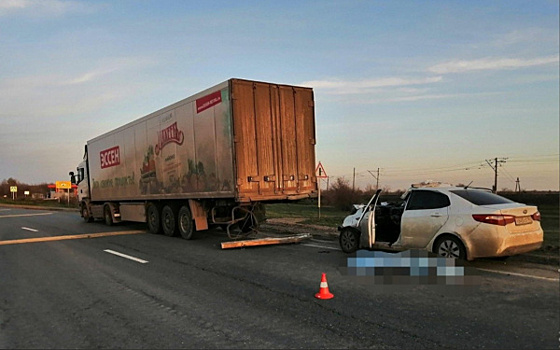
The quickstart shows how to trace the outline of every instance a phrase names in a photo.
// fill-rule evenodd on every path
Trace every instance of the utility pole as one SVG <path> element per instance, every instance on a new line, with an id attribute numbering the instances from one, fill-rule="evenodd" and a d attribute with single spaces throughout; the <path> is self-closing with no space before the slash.
<path id="1" fill-rule="evenodd" d="M 500 164 L 505 163 L 508 158 L 500 158 L 500 159 L 496 157 L 496 158 L 493 159 L 494 163 L 494 165 L 490 162 L 493 160 L 486 160 L 487 164 L 494 170 L 494 180 L 493 193 L 497 193 L 497 186 L 498 170 L 498 166 L 499 168 Z"/>
<path id="2" fill-rule="evenodd" d="M 377 176 L 372 173 L 372 171 L 368 170 L 368 171 L 376 180 L 376 190 L 378 189 L 379 183 L 379 173 L 380 169 L 378 167 L 377 170 Z"/>
<path id="3" fill-rule="evenodd" d="M 353 181 L 352 190 L 354 193 L 355 189 L 355 166 L 353 169 Z"/>

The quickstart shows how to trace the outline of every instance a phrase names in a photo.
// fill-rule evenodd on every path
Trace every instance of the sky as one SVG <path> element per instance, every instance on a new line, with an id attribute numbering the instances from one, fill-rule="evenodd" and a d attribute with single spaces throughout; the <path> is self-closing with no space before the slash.
<path id="1" fill-rule="evenodd" d="M 322 188 L 341 178 L 356 189 L 377 186 L 397 190 L 427 180 L 484 187 L 494 185 L 494 165 L 498 158 L 498 189 L 559 190 L 559 166 L 559 4 L 558 0 L 518 1 L 451 1 L 300 1 L 128 1 L 0 0 L 0 181 L 11 177 L 28 184 L 64 181 L 82 158 L 86 141 L 233 77 L 314 88 L 316 128 L 316 160 L 321 162 L 329 178 L 321 181 Z"/>

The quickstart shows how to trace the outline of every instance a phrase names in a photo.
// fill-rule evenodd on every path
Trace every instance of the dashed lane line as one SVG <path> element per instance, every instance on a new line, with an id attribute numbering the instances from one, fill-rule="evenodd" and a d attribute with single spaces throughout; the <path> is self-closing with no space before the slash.
<path id="1" fill-rule="evenodd" d="M 505 271 L 493 270 L 489 269 L 477 268 L 478 270 L 488 272 L 500 274 L 517 276 L 522 277 L 537 279 L 555 282 L 559 282 L 560 280 L 559 278 L 555 278 L 539 276 L 528 275 L 519 273 Z"/>
<path id="2" fill-rule="evenodd" d="M 342 249 L 328 246 L 319 245 L 315 244 L 305 243 L 301 245 L 303 245 L 304 246 L 318 248 L 334 250 L 340 251 Z"/>
<path id="3" fill-rule="evenodd" d="M 41 213 L 27 214 L 23 214 L 5 215 L 0 215 L 0 219 L 5 218 L 23 217 L 40 216 L 50 215 L 54 214 L 51 212 L 47 212 L 49 213 Z"/>
<path id="4" fill-rule="evenodd" d="M 111 236 L 124 235 L 128 235 L 146 233 L 146 231 L 142 230 L 133 230 L 129 231 L 108 232 L 88 234 L 71 235 L 57 236 L 44 237 L 23 239 L 12 240 L 8 240 L 0 241 L 0 246 L 5 245 L 23 244 L 30 243 L 47 242 L 52 241 L 69 240 L 78 239 L 95 238 Z"/>
<path id="5" fill-rule="evenodd" d="M 22 230 L 24 230 L 32 232 L 38 232 L 38 230 L 31 228 L 25 227 L 21 227 Z"/>
<path id="6" fill-rule="evenodd" d="M 103 251 L 126 259 L 127 259 L 138 262 L 143 264 L 148 263 L 148 261 L 138 258 L 128 255 L 118 252 L 111 250 L 107 249 Z"/>

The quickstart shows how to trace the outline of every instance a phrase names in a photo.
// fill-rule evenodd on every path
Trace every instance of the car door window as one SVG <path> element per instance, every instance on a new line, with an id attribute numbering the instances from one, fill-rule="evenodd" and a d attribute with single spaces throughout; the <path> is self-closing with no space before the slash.
<path id="1" fill-rule="evenodd" d="M 442 193 L 430 191 L 415 191 L 411 193 L 411 194 L 407 204 L 406 210 L 419 210 L 432 209 L 443 208 L 449 206 L 450 204 L 449 198 L 444 194 Z"/>

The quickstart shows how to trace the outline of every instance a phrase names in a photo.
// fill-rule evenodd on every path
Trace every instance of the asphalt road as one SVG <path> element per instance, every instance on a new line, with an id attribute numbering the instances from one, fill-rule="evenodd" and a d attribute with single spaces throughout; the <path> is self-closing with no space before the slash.
<path id="1" fill-rule="evenodd" d="M 468 264 L 479 278 L 476 286 L 429 285 L 382 285 L 340 272 L 348 264 L 348 256 L 340 251 L 333 239 L 322 237 L 296 244 L 222 250 L 219 243 L 228 239 L 224 231 L 214 230 L 198 234 L 190 241 L 145 233 L 142 225 L 120 225 L 108 227 L 100 223 L 85 224 L 76 212 L 55 212 L 0 208 L 0 348 L 420 348 L 511 348 L 524 349 L 559 348 L 559 295 L 558 266 L 484 260 Z M 329 290 L 335 295 L 330 301 L 314 298 L 320 287 L 320 279 L 323 272 L 327 274 Z"/>

